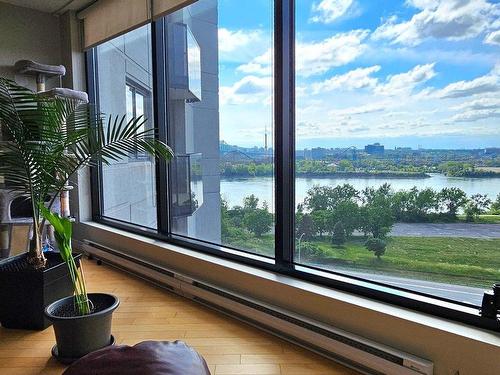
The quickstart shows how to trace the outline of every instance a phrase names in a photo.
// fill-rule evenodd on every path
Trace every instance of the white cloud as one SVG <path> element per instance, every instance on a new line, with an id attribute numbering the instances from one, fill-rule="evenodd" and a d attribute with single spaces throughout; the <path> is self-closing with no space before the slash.
<path id="1" fill-rule="evenodd" d="M 367 45 L 362 42 L 369 34 L 369 30 L 353 30 L 349 32 L 336 34 L 319 42 L 298 42 L 296 46 L 296 71 L 297 75 L 307 77 L 324 73 L 333 68 L 348 64 L 352 62 L 366 50 Z M 273 50 L 270 48 L 263 53 L 237 68 L 238 71 L 248 74 L 267 75 L 271 74 L 273 58 Z"/>
<path id="2" fill-rule="evenodd" d="M 383 24 L 375 30 L 372 37 L 376 40 L 387 39 L 394 43 L 410 45 L 417 45 L 427 38 L 454 40 L 460 40 L 475 37 L 489 30 L 498 20 L 500 13 L 500 5 L 490 3 L 485 0 L 408 0 L 407 4 L 421 11 L 407 21 L 400 21 L 396 16 L 392 16 Z"/>
<path id="3" fill-rule="evenodd" d="M 394 75 L 387 77 L 386 83 L 378 85 L 374 91 L 378 94 L 392 96 L 405 94 L 407 95 L 411 93 L 416 86 L 429 80 L 437 74 L 434 70 L 434 63 L 429 64 L 415 66 L 414 68 L 407 72 Z"/>
<path id="4" fill-rule="evenodd" d="M 219 96 L 222 105 L 231 104 L 253 104 L 257 103 L 270 104 L 270 99 L 272 96 L 272 77 L 261 77 L 249 75 L 236 82 L 231 86 L 224 86 L 220 87 Z"/>
<path id="5" fill-rule="evenodd" d="M 270 47 L 266 52 L 260 55 L 253 59 L 248 63 L 239 66 L 236 70 L 245 73 L 249 74 L 268 75 L 272 75 L 272 63 L 273 61 L 272 50 Z"/>
<path id="6" fill-rule="evenodd" d="M 258 41 L 261 37 L 261 32 L 254 30 L 240 30 L 232 31 L 225 28 L 220 28 L 218 31 L 219 51 L 224 52 L 233 52 L 237 49 L 242 48 L 246 46 L 252 42 Z"/>
<path id="7" fill-rule="evenodd" d="M 435 93 L 436 96 L 442 98 L 460 98 L 480 94 L 496 92 L 500 91 L 500 65 L 498 65 L 488 74 L 466 82 L 465 80 L 452 83 Z"/>
<path id="8" fill-rule="evenodd" d="M 226 28 L 220 28 L 218 31 L 218 43 L 219 59 L 222 63 L 227 62 L 246 63 L 267 50 L 271 46 L 272 38 L 262 30 L 245 29 L 235 30 L 230 30 Z"/>
<path id="9" fill-rule="evenodd" d="M 349 32 L 336 34 L 319 42 L 306 43 L 302 42 L 297 43 L 296 52 L 296 67 L 298 75 L 309 76 L 325 73 L 332 68 L 344 65 L 353 61 L 363 53 L 367 47 L 363 42 L 369 34 L 369 30 L 354 30 Z"/>
<path id="10" fill-rule="evenodd" d="M 322 92 L 340 89 L 350 90 L 357 89 L 374 87 L 377 83 L 378 79 L 370 76 L 373 73 L 377 72 L 382 68 L 377 65 L 372 67 L 362 68 L 358 68 L 341 75 L 336 75 L 328 79 L 321 82 L 313 83 L 311 86 L 312 92 L 315 94 Z"/>
<path id="11" fill-rule="evenodd" d="M 318 23 L 331 23 L 346 14 L 346 13 L 353 4 L 353 0 L 321 0 L 321 1 L 313 3 L 312 7 L 312 11 L 313 15 L 310 19 L 311 22 Z"/>
<path id="12" fill-rule="evenodd" d="M 498 31 L 494 31 L 487 35 L 484 40 L 484 43 L 494 45 L 500 46 L 500 30 L 496 30 Z"/>
<path id="13" fill-rule="evenodd" d="M 376 102 L 374 103 L 370 103 L 363 105 L 334 110 L 329 112 L 329 115 L 333 116 L 348 117 L 356 115 L 362 115 L 385 111 L 384 110 L 389 106 L 389 103 L 383 102 Z"/>
<path id="14" fill-rule="evenodd" d="M 460 113 L 452 117 L 452 121 L 457 122 L 472 122 L 484 119 L 490 119 L 496 117 L 500 117 L 500 107 L 495 109 L 491 109 L 471 110 Z"/>
<path id="15" fill-rule="evenodd" d="M 271 64 L 260 64 L 253 61 L 252 62 L 238 66 L 236 70 L 240 72 L 242 72 L 248 74 L 268 75 L 272 73 L 271 68 L 272 68 Z"/>
<path id="16" fill-rule="evenodd" d="M 463 110 L 483 110 L 500 108 L 500 98 L 492 97 L 481 97 L 481 98 L 469 101 L 464 102 L 456 106 L 451 108 L 458 111 Z"/>

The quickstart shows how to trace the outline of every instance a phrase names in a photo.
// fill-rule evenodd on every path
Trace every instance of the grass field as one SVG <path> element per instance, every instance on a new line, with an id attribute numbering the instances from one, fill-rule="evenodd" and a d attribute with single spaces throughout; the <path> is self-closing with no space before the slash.
<path id="1" fill-rule="evenodd" d="M 479 224 L 500 224 L 500 215 L 481 215 L 472 223 Z M 460 222 L 465 222 L 465 215 L 458 215 L 458 218 Z"/>
<path id="2" fill-rule="evenodd" d="M 321 250 L 322 256 L 311 257 L 307 254 L 302 253 L 302 261 L 306 263 L 323 264 L 330 269 L 334 268 L 355 270 L 380 273 L 397 276 L 480 287 L 489 287 L 492 283 L 500 281 L 500 239 L 448 238 L 394 237 L 387 240 L 387 250 L 380 260 L 364 247 L 364 239 L 359 237 L 352 239 L 341 248 L 337 248 L 330 243 L 328 239 L 317 239 L 313 241 Z M 233 247 L 244 248 L 266 255 L 272 255 L 274 246 L 273 236 L 268 235 L 261 238 L 250 238 L 230 241 Z"/>

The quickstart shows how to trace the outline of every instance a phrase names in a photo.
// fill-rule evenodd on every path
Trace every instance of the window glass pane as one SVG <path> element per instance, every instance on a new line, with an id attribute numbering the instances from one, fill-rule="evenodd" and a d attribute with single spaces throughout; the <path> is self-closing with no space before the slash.
<path id="1" fill-rule="evenodd" d="M 177 157 L 170 163 L 171 173 L 172 232 L 176 234 L 269 256 L 274 256 L 273 101 L 272 55 L 273 31 L 273 1 L 243 2 L 206 0 L 200 1 L 167 17 L 167 35 L 169 141 Z"/>
<path id="2" fill-rule="evenodd" d="M 498 34 L 493 25 L 498 9 L 492 1 L 357 1 L 297 0 L 296 5 L 296 176 L 297 234 L 295 262 L 472 304 L 480 304 L 483 289 L 500 280 L 500 134 L 498 126 L 499 107 L 500 55 Z"/>
<path id="3" fill-rule="evenodd" d="M 146 116 L 146 114 L 144 110 L 145 102 L 145 96 L 138 92 L 137 91 L 135 97 L 136 113 L 136 117 Z M 138 133 L 143 133 L 146 129 L 146 124 L 142 124 L 138 129 Z"/>
<path id="4" fill-rule="evenodd" d="M 133 95 L 133 88 L 127 85 L 126 88 L 126 102 L 127 120 L 129 121 L 134 117 L 134 113 L 135 105 Z"/>
<path id="5" fill-rule="evenodd" d="M 143 115 L 147 119 L 145 127 L 153 128 L 152 93 L 152 80 L 151 27 L 147 25 L 103 44 L 97 47 L 98 86 L 100 111 L 107 115 L 120 116 L 126 115 L 128 119 Z M 151 228 L 156 228 L 157 213 L 156 208 L 156 189 L 154 160 L 133 154 L 108 166 L 103 165 L 102 177 L 103 185 L 103 216 L 114 219 Z"/>

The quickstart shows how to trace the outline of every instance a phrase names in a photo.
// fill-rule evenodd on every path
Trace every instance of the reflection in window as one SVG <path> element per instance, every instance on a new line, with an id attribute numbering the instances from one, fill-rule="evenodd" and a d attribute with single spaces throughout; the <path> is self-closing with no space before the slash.
<path id="1" fill-rule="evenodd" d="M 171 217 L 173 233 L 179 235 L 274 257 L 274 192 L 272 135 L 273 131 L 272 81 L 272 34 L 273 2 L 235 2 L 206 0 L 197 2 L 166 17 L 167 49 L 169 141 L 177 157 L 170 163 Z M 239 17 L 244 11 L 249 17 Z"/>
<path id="2" fill-rule="evenodd" d="M 148 121 L 142 123 L 146 118 L 146 120 L 152 115 L 145 113 L 145 108 L 147 108 L 147 102 L 149 95 L 148 90 L 143 88 L 138 87 L 138 85 L 129 82 L 126 86 L 126 97 L 127 119 L 128 120 L 141 118 L 140 125 L 137 129 L 136 133 L 141 134 L 148 130 L 150 122 Z M 143 153 L 139 153 L 136 151 L 130 158 L 145 158 L 150 157 L 149 154 Z"/>
<path id="3" fill-rule="evenodd" d="M 146 120 L 144 126 L 137 131 L 141 132 L 153 127 L 152 92 L 152 84 L 151 26 L 147 25 L 103 44 L 97 47 L 98 86 L 100 111 L 107 115 L 120 116 L 126 115 L 128 119 L 143 116 Z M 157 223 L 155 169 L 154 160 L 147 156 L 136 152 L 123 159 L 108 166 L 102 165 L 102 192 L 103 216 L 125 222 L 156 229 Z"/>

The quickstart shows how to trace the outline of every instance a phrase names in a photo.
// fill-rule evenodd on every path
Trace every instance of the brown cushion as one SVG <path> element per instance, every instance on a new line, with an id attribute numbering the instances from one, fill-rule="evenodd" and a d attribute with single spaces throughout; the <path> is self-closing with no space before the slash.
<path id="1" fill-rule="evenodd" d="M 144 341 L 132 347 L 123 345 L 121 346 L 112 346 L 91 353 L 87 355 L 75 362 L 65 371 L 63 375 L 110 375 L 114 374 L 125 375 L 129 374 L 152 375 L 210 375 L 210 372 L 203 357 L 182 341 L 168 342 Z"/>

